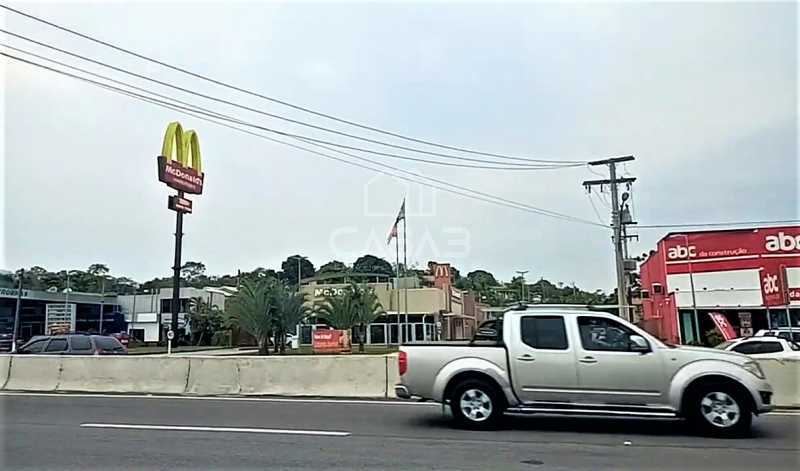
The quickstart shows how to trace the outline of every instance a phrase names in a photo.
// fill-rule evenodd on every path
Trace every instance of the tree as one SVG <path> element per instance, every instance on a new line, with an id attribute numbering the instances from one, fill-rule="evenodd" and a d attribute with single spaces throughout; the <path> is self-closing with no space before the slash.
<path id="1" fill-rule="evenodd" d="M 366 335 L 366 326 L 374 322 L 380 316 L 385 314 L 383 307 L 373 289 L 364 285 L 361 286 L 352 283 L 351 288 L 348 294 L 354 298 L 355 319 L 359 328 L 359 352 L 364 352 L 364 343 Z"/>
<path id="2" fill-rule="evenodd" d="M 103 264 L 96 263 L 89 266 L 87 270 L 88 273 L 96 277 L 102 276 L 108 274 L 110 271 L 107 265 Z"/>
<path id="3" fill-rule="evenodd" d="M 264 355 L 269 355 L 269 343 L 273 328 L 273 317 L 277 308 L 275 281 L 270 279 L 260 279 L 256 281 L 248 280 L 243 281 L 239 290 L 231 299 L 229 308 L 228 325 L 233 328 L 240 328 L 247 332 L 255 338 L 258 344 L 259 354 Z"/>
<path id="4" fill-rule="evenodd" d="M 484 270 L 475 270 L 467 274 L 467 277 L 476 289 L 479 287 L 483 288 L 487 288 L 491 286 L 496 286 L 499 284 L 495 278 L 492 274 Z"/>
<path id="5" fill-rule="evenodd" d="M 321 266 L 317 272 L 320 275 L 324 274 L 339 273 L 345 273 L 348 269 L 347 265 L 339 261 L 334 260 Z"/>
<path id="6" fill-rule="evenodd" d="M 298 260 L 299 258 L 300 272 L 300 278 L 309 278 L 314 276 L 315 272 L 315 266 L 306 258 L 304 258 L 300 255 L 294 255 L 287 258 L 281 265 L 282 274 L 281 279 L 287 284 L 291 286 L 296 286 L 298 282 Z"/>
<path id="7" fill-rule="evenodd" d="M 370 273 L 381 274 L 387 276 L 394 276 L 394 271 L 391 264 L 387 261 L 373 255 L 368 254 L 358 258 L 354 263 L 352 271 L 355 273 Z"/>
<path id="8" fill-rule="evenodd" d="M 188 282 L 192 282 L 196 281 L 200 278 L 205 276 L 205 272 L 206 268 L 204 264 L 200 262 L 188 261 L 181 267 L 181 277 L 185 279 Z"/>
<path id="9" fill-rule="evenodd" d="M 191 329 L 192 345 L 210 345 L 213 336 L 223 328 L 223 315 L 217 305 L 211 305 L 200 297 L 195 297 L 190 299 L 189 310 L 189 325 Z"/>
<path id="10" fill-rule="evenodd" d="M 328 324 L 337 329 L 344 330 L 350 330 L 357 324 L 356 311 L 353 297 L 348 290 L 341 295 L 335 296 L 327 295 L 323 301 L 317 308 L 318 316 L 324 319 Z"/>
<path id="11" fill-rule="evenodd" d="M 275 348 L 280 350 L 281 353 L 285 353 L 286 334 L 292 330 L 306 319 L 312 311 L 307 304 L 307 294 L 296 291 L 290 290 L 286 287 L 281 286 L 278 290 L 277 303 L 277 308 L 273 319 Z"/>

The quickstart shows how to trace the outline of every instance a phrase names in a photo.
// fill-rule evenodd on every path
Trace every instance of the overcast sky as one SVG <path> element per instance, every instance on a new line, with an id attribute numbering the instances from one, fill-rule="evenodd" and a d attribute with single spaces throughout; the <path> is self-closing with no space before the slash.
<path id="1" fill-rule="evenodd" d="M 355 3 L 141 4 L 139 3 L 23 3 L 14 6 L 53 21 L 220 80 L 338 116 L 423 139 L 487 151 L 549 159 L 593 159 L 632 154 L 637 159 L 622 170 L 638 178 L 633 190 L 634 216 L 642 224 L 783 219 L 798 217 L 797 10 L 796 4 L 676 3 L 643 4 Z M 175 214 L 166 208 L 168 189 L 156 180 L 156 159 L 167 122 L 178 120 L 199 132 L 206 176 L 205 194 L 194 198 L 195 213 L 185 218 L 184 260 L 204 261 L 210 274 L 276 267 L 291 253 L 307 254 L 317 267 L 333 258 L 349 263 L 364 252 L 395 258 L 385 239 L 403 196 L 408 197 L 408 262 L 449 261 L 463 273 L 481 267 L 506 280 L 517 270 L 590 289 L 610 290 L 614 284 L 610 230 L 532 214 L 410 184 L 259 139 L 24 65 L 3 61 L 3 239 L 0 267 L 84 268 L 96 262 L 109 264 L 113 274 L 143 281 L 171 273 Z M 481 191 L 594 221 L 598 219 L 580 182 L 597 177 L 585 168 L 553 171 L 517 172 L 449 168 L 385 159 L 387 163 Z M 187 77 L 7 13 L 4 28 L 208 94 L 236 100 L 255 108 L 361 134 L 366 133 Z M 265 125 L 324 138 L 329 136 L 126 78 L 135 83 Z M 644 230 L 632 253 L 649 251 L 666 230 Z M 2 41 L 77 64 L 74 60 L 5 36 Z M 593 199 L 604 223 L 608 221 L 607 194 Z"/>

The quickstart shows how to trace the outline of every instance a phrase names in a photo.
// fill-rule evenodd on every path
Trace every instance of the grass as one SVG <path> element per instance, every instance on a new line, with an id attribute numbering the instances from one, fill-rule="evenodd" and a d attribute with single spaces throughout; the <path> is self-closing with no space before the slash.
<path id="1" fill-rule="evenodd" d="M 152 354 L 167 353 L 167 346 L 133 346 L 128 349 L 128 355 L 147 355 Z M 229 347 L 219 346 L 180 346 L 172 349 L 172 352 L 178 353 L 179 352 L 187 352 L 222 349 Z"/>

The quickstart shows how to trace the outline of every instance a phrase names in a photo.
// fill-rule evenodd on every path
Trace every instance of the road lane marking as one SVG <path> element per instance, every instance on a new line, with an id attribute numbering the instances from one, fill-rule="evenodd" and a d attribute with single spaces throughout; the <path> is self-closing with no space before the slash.
<path id="1" fill-rule="evenodd" d="M 292 435 L 326 436 L 345 437 L 352 435 L 348 432 L 336 431 L 306 430 L 280 429 L 252 428 L 232 427 L 196 426 L 162 425 L 133 424 L 82 423 L 79 427 L 86 428 L 119 429 L 152 430 L 187 431 L 210 432 L 245 433 L 277 434 Z"/>
<path id="2" fill-rule="evenodd" d="M 415 402 L 394 400 L 366 399 L 302 398 L 258 397 L 199 396 L 163 395 L 108 394 L 100 393 L 82 393 L 78 394 L 66 393 L 45 393 L 4 391 L 0 392 L 0 396 L 21 396 L 44 397 L 75 398 L 111 398 L 134 399 L 204 400 L 219 401 L 234 401 L 292 403 L 351 404 L 398 406 L 415 406 L 440 407 L 440 404 L 432 402 Z"/>

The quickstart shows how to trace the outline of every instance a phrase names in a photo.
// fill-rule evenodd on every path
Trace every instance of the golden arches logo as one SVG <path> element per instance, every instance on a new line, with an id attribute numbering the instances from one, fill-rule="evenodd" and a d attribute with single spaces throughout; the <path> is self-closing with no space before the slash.
<path id="1" fill-rule="evenodd" d="M 204 178 L 202 171 L 202 162 L 198 134 L 192 130 L 184 131 L 179 122 L 173 122 L 168 125 L 164 138 L 161 154 L 158 158 L 158 164 L 159 180 L 165 183 L 170 187 L 182 192 L 201 195 Z"/>

